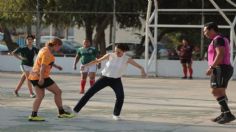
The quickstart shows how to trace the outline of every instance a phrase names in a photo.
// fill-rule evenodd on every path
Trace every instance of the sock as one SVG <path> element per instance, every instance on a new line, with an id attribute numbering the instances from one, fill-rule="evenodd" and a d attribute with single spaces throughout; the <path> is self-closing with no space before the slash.
<path id="1" fill-rule="evenodd" d="M 37 115 L 37 112 L 33 111 L 32 112 L 31 116 L 34 117 L 38 116 Z"/>
<path id="2" fill-rule="evenodd" d="M 190 76 L 189 74 L 189 76 L 192 77 L 193 72 L 192 68 L 188 68 Z"/>
<path id="3" fill-rule="evenodd" d="M 223 114 L 224 110 L 223 107 L 221 105 L 221 111 Z M 228 99 L 226 95 L 225 97 L 226 103 L 228 103 Z"/>
<path id="4" fill-rule="evenodd" d="M 60 114 L 64 114 L 65 112 L 63 108 L 61 107 L 58 109 L 59 113 Z"/>
<path id="5" fill-rule="evenodd" d="M 92 87 L 94 85 L 95 81 L 96 80 L 90 80 L 90 87 Z"/>
<path id="6" fill-rule="evenodd" d="M 183 66 L 183 69 L 184 77 L 187 77 L 187 67 L 185 66 Z"/>
<path id="7" fill-rule="evenodd" d="M 226 96 L 222 96 L 222 97 L 217 98 L 217 100 L 220 105 L 222 110 L 221 111 L 225 113 L 231 113 L 227 103 L 227 97 Z"/>
<path id="8" fill-rule="evenodd" d="M 81 81 L 81 85 L 80 90 L 83 91 L 84 91 L 86 83 L 86 80 L 82 79 Z"/>

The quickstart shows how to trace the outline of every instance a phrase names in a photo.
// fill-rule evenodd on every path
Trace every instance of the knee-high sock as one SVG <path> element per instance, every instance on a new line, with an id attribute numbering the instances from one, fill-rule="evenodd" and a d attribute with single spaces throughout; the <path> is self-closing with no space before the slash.
<path id="1" fill-rule="evenodd" d="M 224 111 L 224 110 L 222 106 L 220 106 L 222 114 Z M 227 103 L 228 103 L 228 99 L 226 95 L 225 97 L 227 98 L 225 98 L 226 102 Z"/>
<path id="2" fill-rule="evenodd" d="M 83 91 L 85 89 L 86 81 L 87 80 L 83 79 L 82 78 L 81 83 L 80 91 Z"/>
<path id="3" fill-rule="evenodd" d="M 38 116 L 37 115 L 37 112 L 33 111 L 32 112 L 31 116 L 34 117 Z"/>
<path id="4" fill-rule="evenodd" d="M 184 77 L 187 77 L 187 67 L 185 66 L 183 66 L 183 69 Z"/>
<path id="5" fill-rule="evenodd" d="M 63 108 L 64 107 L 62 107 L 58 108 L 59 115 L 60 114 L 64 114 L 65 112 Z"/>
<path id="6" fill-rule="evenodd" d="M 92 87 L 94 85 L 95 81 L 94 79 L 92 80 L 90 80 L 90 87 Z"/>
<path id="7" fill-rule="evenodd" d="M 230 110 L 228 106 L 227 100 L 228 100 L 226 96 L 222 96 L 222 97 L 217 98 L 218 103 L 220 104 L 221 108 L 224 113 L 230 113 Z"/>
<path id="8" fill-rule="evenodd" d="M 189 69 L 188 67 L 189 72 L 189 76 L 192 77 L 193 71 L 194 70 L 190 67 Z"/>

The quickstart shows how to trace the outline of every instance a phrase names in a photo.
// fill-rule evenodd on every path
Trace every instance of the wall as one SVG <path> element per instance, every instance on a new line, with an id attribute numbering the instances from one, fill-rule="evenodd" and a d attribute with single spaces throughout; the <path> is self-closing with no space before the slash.
<path id="1" fill-rule="evenodd" d="M 179 61 L 177 60 L 158 60 L 157 65 L 157 74 L 158 76 L 167 77 L 182 77 L 182 69 Z M 20 71 L 20 67 L 18 66 L 20 65 L 20 61 L 15 58 L 16 57 L 5 55 L 0 55 L 0 71 L 11 71 L 18 72 Z M 56 60 L 56 64 L 58 64 L 62 66 L 63 67 L 63 71 L 58 71 L 57 69 L 53 69 L 52 72 L 57 73 L 71 73 L 76 74 L 74 73 L 79 73 L 79 68 L 80 64 L 77 64 L 77 71 L 75 71 L 73 70 L 73 66 L 74 58 L 70 57 L 57 57 Z M 194 61 L 193 64 L 193 72 L 194 70 L 193 77 L 196 78 L 207 78 L 206 74 L 205 76 L 205 71 L 207 68 L 207 62 L 205 61 Z M 137 69 L 130 65 L 129 64 L 125 75 L 131 76 L 135 76 L 140 75 L 140 71 Z M 154 65 L 152 65 L 150 71 L 149 75 L 152 76 L 153 76 L 155 72 Z M 144 62 L 146 62 L 142 59 L 138 60 L 136 60 L 137 62 L 138 63 L 144 66 Z M 100 74 L 101 72 L 101 68 L 97 73 Z M 236 77 L 235 71 L 233 77 L 234 78 Z M 102 66 L 102 68 L 104 64 L 103 62 Z"/>

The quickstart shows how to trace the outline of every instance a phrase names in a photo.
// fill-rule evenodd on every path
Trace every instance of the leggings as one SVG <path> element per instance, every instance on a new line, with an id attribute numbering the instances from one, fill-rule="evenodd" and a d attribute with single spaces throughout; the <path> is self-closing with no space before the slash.
<path id="1" fill-rule="evenodd" d="M 124 99 L 124 93 L 123 86 L 121 80 L 121 78 L 112 78 L 104 76 L 101 76 L 89 90 L 88 88 L 88 90 L 80 100 L 74 108 L 75 113 L 76 112 L 79 112 L 92 96 L 99 91 L 104 88 L 108 86 L 110 86 L 113 90 L 115 93 L 116 97 L 116 101 L 113 113 L 113 115 L 119 116 L 123 105 Z"/>

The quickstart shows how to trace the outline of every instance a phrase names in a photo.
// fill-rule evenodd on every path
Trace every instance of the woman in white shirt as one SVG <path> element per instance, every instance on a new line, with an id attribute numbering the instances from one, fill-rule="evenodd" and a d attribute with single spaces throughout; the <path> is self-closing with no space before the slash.
<path id="1" fill-rule="evenodd" d="M 128 64 L 130 64 L 140 69 L 142 77 L 146 77 L 146 74 L 142 66 L 137 63 L 132 59 L 127 56 L 124 52 L 127 51 L 127 45 L 118 44 L 115 47 L 115 49 L 114 53 L 110 53 L 106 54 L 102 57 L 101 58 L 84 65 L 81 69 L 91 65 L 100 63 L 105 60 L 107 60 L 105 67 L 102 71 L 102 75 L 95 83 L 85 94 L 80 100 L 74 108 L 74 112 L 78 113 L 93 95 L 99 91 L 107 86 L 111 87 L 115 93 L 116 97 L 116 101 L 113 113 L 113 119 L 115 120 L 119 120 L 119 116 L 123 105 L 124 99 L 124 92 L 122 83 L 121 78 Z"/>

